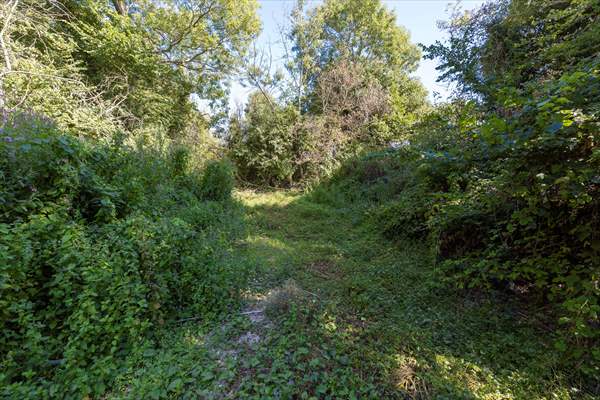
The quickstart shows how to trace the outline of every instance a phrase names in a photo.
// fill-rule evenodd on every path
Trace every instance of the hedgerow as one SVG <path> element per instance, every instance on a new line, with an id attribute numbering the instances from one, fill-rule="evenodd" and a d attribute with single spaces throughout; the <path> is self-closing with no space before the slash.
<path id="1" fill-rule="evenodd" d="M 136 150 L 124 145 L 82 140 L 64 134 L 49 122 L 32 115 L 18 115 L 5 125 L 0 142 L 0 293 L 0 394 L 6 398 L 77 398 L 104 393 L 112 378 L 124 367 L 122 362 L 133 348 L 150 344 L 156 333 L 176 319 L 190 317 L 209 320 L 236 303 L 238 289 L 244 284 L 245 274 L 223 262 L 224 253 L 239 229 L 236 207 L 231 198 L 232 171 L 226 163 L 214 163 L 204 172 L 189 169 L 180 150 L 166 153 L 144 148 Z"/>

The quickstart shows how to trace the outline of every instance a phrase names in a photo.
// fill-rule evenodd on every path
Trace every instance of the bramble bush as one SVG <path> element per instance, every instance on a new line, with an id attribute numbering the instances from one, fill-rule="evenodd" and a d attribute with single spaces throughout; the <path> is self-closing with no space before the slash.
<path id="1" fill-rule="evenodd" d="M 597 145 L 599 138 L 600 71 L 597 62 L 584 69 L 566 73 L 530 96 L 507 96 L 503 100 L 506 105 L 521 110 L 510 117 L 491 116 L 473 133 L 476 146 L 469 168 L 462 175 L 467 184 L 463 191 L 456 191 L 455 201 L 448 201 L 431 220 L 432 234 L 438 245 L 438 253 L 444 259 L 440 268 L 466 286 L 488 286 L 496 281 L 515 284 L 522 289 L 561 306 L 560 321 L 564 334 L 556 343 L 558 349 L 565 351 L 565 355 L 579 361 L 581 369 L 591 376 L 598 376 L 600 365 L 598 318 L 600 290 L 598 286 L 600 258 L 600 250 L 598 233 L 600 209 L 600 160 Z"/>
<path id="2" fill-rule="evenodd" d="M 456 84 L 458 100 L 438 108 L 415 125 L 410 147 L 380 155 L 378 162 L 386 172 L 367 185 L 362 184 L 363 198 L 376 199 L 372 212 L 374 224 L 390 238 L 428 239 L 442 279 L 463 288 L 494 288 L 507 291 L 549 311 L 555 319 L 555 350 L 562 354 L 566 365 L 574 366 L 597 392 L 600 370 L 600 319 L 600 237 L 600 159 L 598 146 L 600 127 L 600 60 L 597 55 L 599 2 L 588 0 L 570 2 L 508 0 L 488 3 L 476 11 L 456 15 L 446 26 L 450 39 L 425 48 L 428 58 L 439 58 L 442 79 Z M 352 178 L 341 176 L 336 184 L 347 193 L 352 191 Z M 364 159 L 362 167 L 365 171 L 374 160 Z"/>
<path id="3" fill-rule="evenodd" d="M 246 275 L 223 262 L 224 254 L 239 227 L 236 207 L 231 198 L 232 172 L 228 164 L 213 163 L 203 172 L 188 169 L 185 153 L 178 150 L 165 154 L 148 148 L 137 150 L 121 145 L 82 140 L 64 134 L 49 123 L 35 116 L 22 114 L 14 117 L 4 126 L 0 139 L 0 352 L 0 396 L 7 398 L 77 398 L 102 394 L 123 366 L 121 362 L 133 348 L 148 343 L 159 330 L 175 319 L 193 316 L 208 320 L 234 304 Z"/>
<path id="4" fill-rule="evenodd" d="M 598 377 L 600 358 L 598 350 L 599 331 L 600 227 L 600 160 L 598 147 L 600 119 L 600 71 L 596 62 L 583 69 L 565 73 L 559 78 L 528 92 L 506 94 L 502 102 L 516 111 L 508 116 L 489 112 L 481 119 L 471 120 L 472 112 L 462 113 L 470 104 L 455 105 L 458 109 L 453 115 L 465 115 L 462 121 L 448 120 L 443 130 L 436 115 L 426 119 L 411 139 L 411 145 L 401 149 L 374 153 L 346 164 L 327 184 L 330 192 L 334 191 L 353 201 L 367 201 L 370 205 L 369 219 L 378 230 L 390 238 L 427 241 L 437 265 L 438 277 L 448 283 L 464 288 L 492 288 L 509 291 L 533 304 L 551 305 L 551 313 L 555 318 L 555 346 L 567 365 L 576 365 L 579 371 L 593 380 Z M 327 200 L 322 189 L 312 195 Z M 445 115 L 447 109 L 434 111 Z"/>

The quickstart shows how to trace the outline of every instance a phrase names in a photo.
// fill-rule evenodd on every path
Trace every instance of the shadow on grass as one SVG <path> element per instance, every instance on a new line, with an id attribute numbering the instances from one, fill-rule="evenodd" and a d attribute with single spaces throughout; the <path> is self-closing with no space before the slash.
<path id="1" fill-rule="evenodd" d="M 317 350 L 324 343 L 349 359 L 348 365 L 333 357 L 324 357 L 323 366 L 331 376 L 350 367 L 355 380 L 341 375 L 336 378 L 356 387 L 355 393 L 383 398 L 499 398 L 574 398 L 576 390 L 566 384 L 569 373 L 558 368 L 558 359 L 549 334 L 540 327 L 535 315 L 523 311 L 524 307 L 512 298 L 498 293 L 462 293 L 440 286 L 436 281 L 431 260 L 422 244 L 408 242 L 393 244 L 380 237 L 364 223 L 363 211 L 314 203 L 308 196 L 282 192 L 260 193 L 241 192 L 240 196 L 246 205 L 251 233 L 247 241 L 246 255 L 258 264 L 264 288 L 274 287 L 291 278 L 303 289 L 319 298 L 318 316 L 309 323 L 296 324 L 294 334 L 303 336 Z M 373 391 L 361 392 L 361 385 L 373 385 Z M 308 392 L 318 396 L 319 381 Z"/>

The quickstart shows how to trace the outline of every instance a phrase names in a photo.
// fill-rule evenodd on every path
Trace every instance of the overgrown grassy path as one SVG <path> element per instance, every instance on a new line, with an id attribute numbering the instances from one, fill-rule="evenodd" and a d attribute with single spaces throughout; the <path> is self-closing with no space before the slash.
<path id="1" fill-rule="evenodd" d="M 329 206 L 316 203 L 309 196 L 287 192 L 259 193 L 244 191 L 237 194 L 246 209 L 249 235 L 232 251 L 232 261 L 252 270 L 251 286 L 243 310 L 233 310 L 220 328 L 204 327 L 192 322 L 176 327 L 158 354 L 140 355 L 142 367 L 122 380 L 123 394 L 115 397 L 230 398 L 291 398 L 538 399 L 571 399 L 579 396 L 564 383 L 564 376 L 552 369 L 555 361 L 548 356 L 551 343 L 540 329 L 540 323 L 527 316 L 533 314 L 505 298 L 452 292 L 435 283 L 430 260 L 418 243 L 389 243 L 368 229 L 364 210 Z"/>
<path id="2" fill-rule="evenodd" d="M 359 398 L 360 385 L 374 385 L 374 397 L 404 398 L 488 398 L 492 399 L 569 398 L 570 394 L 552 370 L 553 360 L 547 358 L 546 347 L 552 343 L 540 336 L 539 324 L 525 316 L 530 314 L 503 298 L 485 297 L 451 292 L 436 285 L 430 260 L 419 244 L 392 244 L 368 229 L 368 224 L 363 223 L 363 212 L 354 208 L 334 208 L 312 202 L 310 197 L 282 192 L 257 194 L 248 192 L 239 194 L 248 210 L 252 232 L 248 240 L 247 254 L 259 263 L 263 273 L 261 283 L 274 287 L 292 278 L 300 288 L 318 295 L 318 320 L 316 324 L 299 325 L 300 334 L 306 335 L 311 343 L 333 342 L 349 358 L 350 372 L 333 361 L 316 373 L 322 378 L 332 376 L 336 379 L 349 380 Z"/>

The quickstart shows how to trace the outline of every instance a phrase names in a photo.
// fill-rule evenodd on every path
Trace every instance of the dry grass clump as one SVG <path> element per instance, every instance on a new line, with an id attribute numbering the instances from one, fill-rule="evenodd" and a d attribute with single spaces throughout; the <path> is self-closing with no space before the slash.
<path id="1" fill-rule="evenodd" d="M 315 295 L 299 287 L 293 279 L 289 279 L 281 286 L 270 291 L 264 300 L 264 307 L 266 315 L 271 318 L 275 318 L 287 315 L 294 311 L 309 311 L 314 308 L 315 300 Z"/>
<path id="2" fill-rule="evenodd" d="M 394 371 L 394 379 L 396 387 L 407 393 L 409 399 L 431 399 L 427 383 L 422 380 L 418 375 L 420 367 L 416 359 L 407 356 L 396 371 Z"/>

